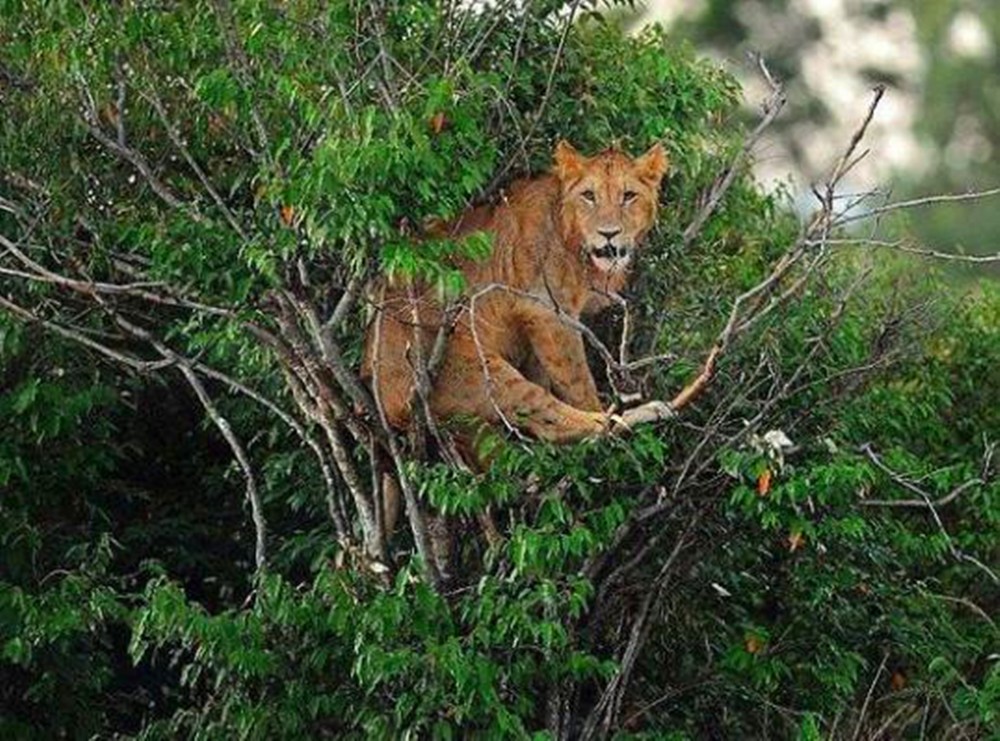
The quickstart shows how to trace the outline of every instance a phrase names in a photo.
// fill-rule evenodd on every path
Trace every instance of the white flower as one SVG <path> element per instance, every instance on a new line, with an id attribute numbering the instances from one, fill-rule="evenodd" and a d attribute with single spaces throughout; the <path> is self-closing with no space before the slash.
<path id="1" fill-rule="evenodd" d="M 770 430 L 764 434 L 763 439 L 773 450 L 778 451 L 789 448 L 794 447 L 793 443 L 782 430 Z"/>

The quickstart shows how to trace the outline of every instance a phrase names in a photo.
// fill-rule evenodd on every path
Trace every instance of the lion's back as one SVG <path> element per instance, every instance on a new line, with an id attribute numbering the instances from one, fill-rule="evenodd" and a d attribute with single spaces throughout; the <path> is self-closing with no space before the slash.
<path id="1" fill-rule="evenodd" d="M 538 282 L 544 253 L 560 242 L 558 226 L 558 183 L 552 176 L 516 181 L 502 194 L 497 204 L 470 208 L 453 221 L 430 224 L 425 232 L 432 238 L 458 238 L 478 231 L 492 234 L 492 247 L 488 259 L 459 259 L 455 264 L 465 278 L 464 301 L 476 300 L 477 326 L 488 326 L 475 339 L 469 327 L 469 305 L 458 314 L 446 351 L 450 356 L 468 359 L 480 356 L 475 341 L 508 351 L 518 345 L 516 313 L 527 299 L 491 286 L 505 285 L 517 292 L 530 292 Z M 390 424 L 399 429 L 409 427 L 416 388 L 414 369 L 418 352 L 426 364 L 432 351 L 444 313 L 432 290 L 403 282 L 393 284 L 383 280 L 378 297 L 372 297 L 377 308 L 366 335 L 362 375 L 373 388 Z M 445 365 L 434 387 L 435 405 L 450 409 L 463 406 L 471 390 L 458 387 Z"/>

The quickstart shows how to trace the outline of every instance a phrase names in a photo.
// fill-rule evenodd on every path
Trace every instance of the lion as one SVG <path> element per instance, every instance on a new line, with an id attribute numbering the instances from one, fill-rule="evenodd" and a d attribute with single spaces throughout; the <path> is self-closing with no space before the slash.
<path id="1" fill-rule="evenodd" d="M 659 142 L 636 159 L 612 148 L 588 158 L 562 140 L 558 143 L 550 173 L 515 182 L 496 205 L 475 207 L 435 232 L 435 236 L 461 237 L 481 230 L 492 235 L 492 251 L 488 260 L 455 259 L 465 279 L 464 299 L 450 318 L 454 323 L 427 398 L 432 419 L 457 431 L 456 439 L 467 453 L 473 448 L 478 429 L 469 420 L 498 431 L 507 428 L 553 443 L 570 443 L 669 415 L 667 406 L 655 401 L 615 416 L 604 410 L 587 360 L 579 318 L 609 304 L 626 284 L 642 241 L 655 223 L 660 184 L 668 168 L 668 157 Z M 413 424 L 419 371 L 430 359 L 446 313 L 430 289 L 401 281 L 383 283 L 366 337 L 362 372 L 390 426 L 404 431 Z M 393 522 L 397 505 L 387 501 L 386 523 Z"/>

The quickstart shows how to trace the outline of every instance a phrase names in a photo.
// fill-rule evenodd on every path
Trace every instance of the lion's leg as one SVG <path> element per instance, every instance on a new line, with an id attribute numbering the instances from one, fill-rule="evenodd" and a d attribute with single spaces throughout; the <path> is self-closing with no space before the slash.
<path id="1" fill-rule="evenodd" d="M 526 310 L 522 317 L 522 326 L 528 337 L 535 358 L 551 386 L 552 392 L 556 397 L 575 408 L 586 411 L 600 411 L 601 405 L 595 382 L 587 362 L 583 338 L 579 332 L 563 323 L 551 310 L 538 306 Z"/>
<path id="2" fill-rule="evenodd" d="M 550 392 L 552 391 L 552 383 L 543 365 L 536 355 L 532 352 L 528 356 L 522 365 L 517 366 L 519 371 L 530 381 Z"/>
<path id="3" fill-rule="evenodd" d="M 389 542 L 395 531 L 400 511 L 402 496 L 398 482 L 395 476 L 387 472 L 382 474 L 381 484 L 382 490 L 383 522 L 384 536 L 386 543 Z"/>
<path id="4" fill-rule="evenodd" d="M 608 418 L 603 412 L 578 409 L 562 401 L 541 387 L 529 381 L 503 358 L 495 357 L 488 360 L 489 377 L 484 385 L 482 381 L 483 370 L 482 366 L 470 368 L 470 372 L 477 373 L 480 377 L 477 382 L 487 395 L 480 403 L 479 415 L 495 424 L 501 422 L 501 417 L 514 426 L 526 430 L 540 439 L 558 443 L 571 442 L 602 434 L 606 430 Z"/>
<path id="5" fill-rule="evenodd" d="M 446 580 L 450 578 L 451 566 L 452 539 L 447 516 L 435 514 L 425 511 L 425 519 L 431 547 L 431 556 L 440 575 Z M 395 532 L 402 507 L 402 494 L 396 477 L 388 472 L 383 474 L 382 479 L 383 526 L 387 544 Z"/>

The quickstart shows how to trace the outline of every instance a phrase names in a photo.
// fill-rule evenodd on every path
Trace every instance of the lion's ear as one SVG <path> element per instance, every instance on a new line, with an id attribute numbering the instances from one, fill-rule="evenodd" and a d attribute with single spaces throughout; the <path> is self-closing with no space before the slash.
<path id="1" fill-rule="evenodd" d="M 669 160 L 662 143 L 657 143 L 641 156 L 635 160 L 634 165 L 636 173 L 639 178 L 657 187 L 669 168 Z"/>
<path id="2" fill-rule="evenodd" d="M 585 158 L 570 144 L 565 140 L 560 140 L 556 146 L 554 154 L 554 172 L 559 179 L 564 182 L 571 180 L 579 176 L 582 171 L 584 166 Z"/>

